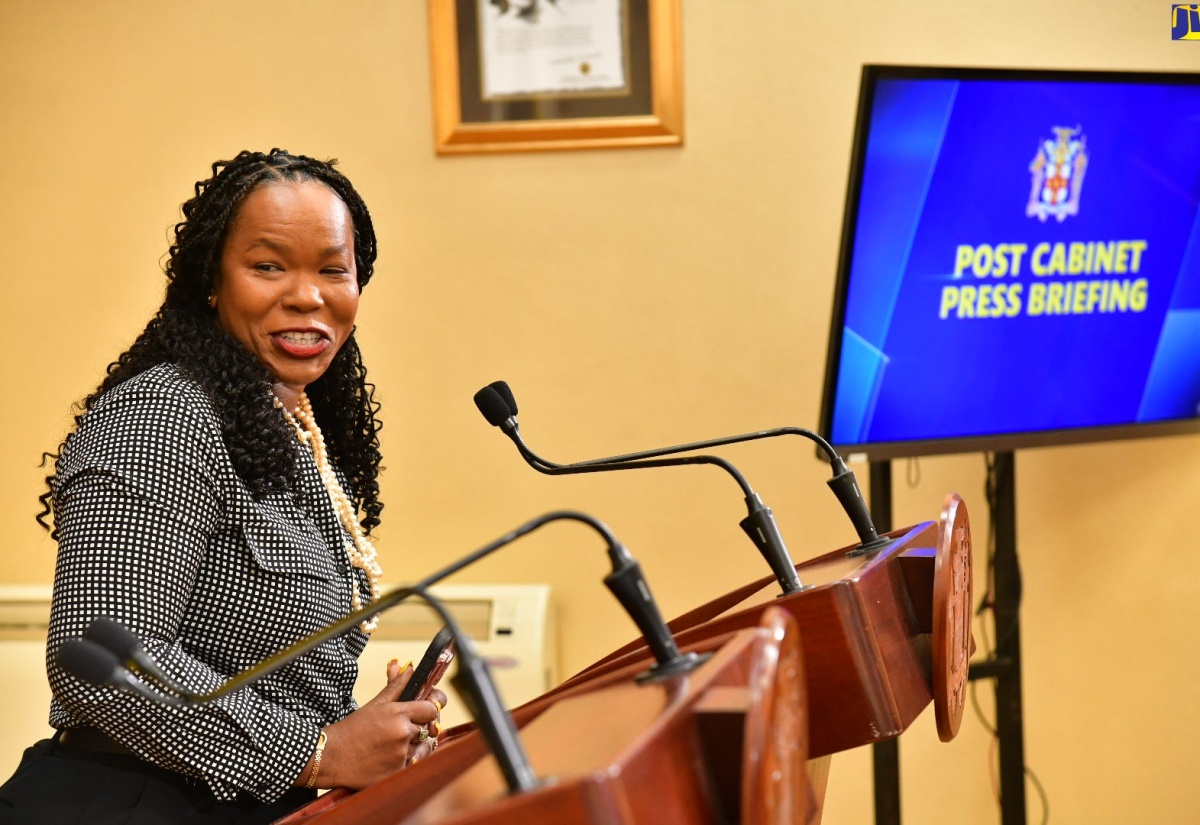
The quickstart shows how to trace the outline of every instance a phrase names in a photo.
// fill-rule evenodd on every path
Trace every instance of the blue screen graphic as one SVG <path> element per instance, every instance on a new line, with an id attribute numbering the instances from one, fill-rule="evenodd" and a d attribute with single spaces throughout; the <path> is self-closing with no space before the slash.
<path id="1" fill-rule="evenodd" d="M 826 426 L 835 446 L 972 438 L 1196 418 L 1200 397 L 1200 80 L 1194 83 L 1115 80 L 1041 77 L 877 77 L 861 132 L 852 240 L 846 266 L 832 409 L 826 408 Z"/>

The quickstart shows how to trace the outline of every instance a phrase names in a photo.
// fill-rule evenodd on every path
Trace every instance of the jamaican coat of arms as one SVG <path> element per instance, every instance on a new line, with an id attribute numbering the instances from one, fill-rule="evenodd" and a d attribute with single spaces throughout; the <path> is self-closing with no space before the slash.
<path id="1" fill-rule="evenodd" d="M 1061 222 L 1067 217 L 1078 214 L 1080 194 L 1088 161 L 1086 138 L 1082 133 L 1082 126 L 1073 128 L 1053 127 L 1054 138 L 1042 140 L 1029 167 L 1032 178 L 1032 185 L 1026 211 L 1026 216 L 1035 217 L 1044 222 L 1051 215 Z"/>

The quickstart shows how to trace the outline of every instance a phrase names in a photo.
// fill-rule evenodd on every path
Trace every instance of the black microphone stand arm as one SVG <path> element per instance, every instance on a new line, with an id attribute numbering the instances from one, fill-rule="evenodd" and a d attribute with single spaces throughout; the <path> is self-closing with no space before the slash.
<path id="1" fill-rule="evenodd" d="M 603 460 L 579 462 L 572 464 L 558 464 L 538 456 L 524 442 L 515 416 L 509 416 L 498 425 L 505 434 L 509 436 L 526 462 L 537 471 L 547 475 L 568 475 L 621 470 L 699 464 L 715 465 L 725 470 L 741 488 L 748 511 L 747 515 L 739 524 L 767 562 L 785 595 L 804 589 L 771 510 L 749 484 L 743 475 L 729 462 L 717 456 L 705 455 L 656 459 L 652 457 L 641 459 L 607 463 Z"/>
<path id="2" fill-rule="evenodd" d="M 158 670 L 151 672 L 141 661 L 147 657 L 137 637 L 120 624 L 104 617 L 97 617 L 83 639 L 68 639 L 60 649 L 59 659 L 66 669 L 89 682 L 105 684 L 169 704 L 204 704 L 233 693 L 275 671 L 328 640 L 346 634 L 363 621 L 390 608 L 512 542 L 554 521 L 571 520 L 586 524 L 601 534 L 606 543 L 613 570 L 604 581 L 647 638 L 661 671 L 676 672 L 699 664 L 680 653 L 664 623 L 636 562 L 605 524 L 584 513 L 561 509 L 536 517 L 410 586 L 393 589 L 371 603 L 283 649 L 253 667 L 239 673 L 208 693 L 192 692 Z M 150 695 L 146 684 L 129 676 L 129 669 L 140 673 L 163 693 Z M 630 589 L 640 595 L 638 599 L 629 598 Z"/>
<path id="3" fill-rule="evenodd" d="M 670 447 L 648 450 L 579 462 L 564 466 L 573 467 L 620 464 L 733 444 L 786 435 L 797 435 L 815 442 L 828 459 L 833 475 L 827 483 L 849 517 L 860 540 L 859 550 L 871 550 L 885 545 L 890 539 L 880 537 L 875 528 L 859 486 L 853 472 L 825 438 L 810 430 L 798 427 L 781 427 Z"/>
<path id="4" fill-rule="evenodd" d="M 406 589 L 424 600 L 437 613 L 454 637 L 458 660 L 458 668 L 451 680 L 490 747 L 511 794 L 531 790 L 539 784 L 525 751 L 518 736 L 516 726 L 499 694 L 486 659 L 479 655 L 470 636 L 464 632 L 440 600 L 432 596 L 421 585 Z"/>

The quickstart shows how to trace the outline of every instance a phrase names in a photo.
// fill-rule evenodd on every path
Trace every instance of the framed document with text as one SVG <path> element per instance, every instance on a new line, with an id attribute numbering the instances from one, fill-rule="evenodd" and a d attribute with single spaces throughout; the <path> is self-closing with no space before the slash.
<path id="1" fill-rule="evenodd" d="M 682 145 L 682 86 L 679 0 L 429 0 L 429 9 L 436 151 L 440 154 L 673 145 Z"/>

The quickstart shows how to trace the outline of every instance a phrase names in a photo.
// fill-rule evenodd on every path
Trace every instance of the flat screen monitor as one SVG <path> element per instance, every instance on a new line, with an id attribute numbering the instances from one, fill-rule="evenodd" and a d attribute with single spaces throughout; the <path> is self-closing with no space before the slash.
<path id="1" fill-rule="evenodd" d="M 843 455 L 880 459 L 941 453 L 1012 450 L 1026 447 L 1200 431 L 1200 74 L 965 69 L 871 65 L 863 70 L 821 410 L 821 431 Z"/>

